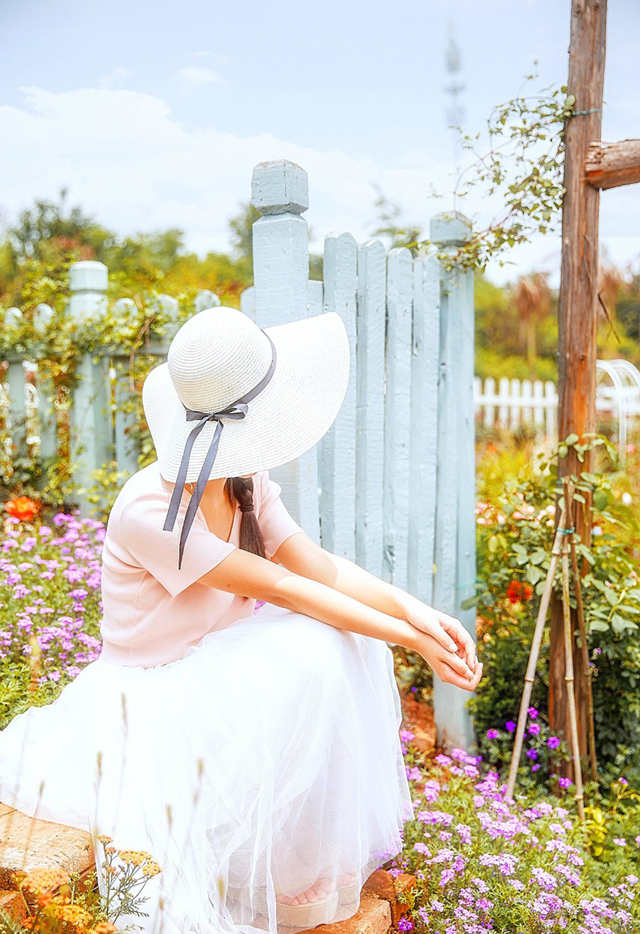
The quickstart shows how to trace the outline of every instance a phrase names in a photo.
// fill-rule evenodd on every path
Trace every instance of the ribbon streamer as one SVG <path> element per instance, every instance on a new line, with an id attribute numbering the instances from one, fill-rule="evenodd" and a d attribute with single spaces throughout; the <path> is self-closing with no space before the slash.
<path id="1" fill-rule="evenodd" d="M 198 420 L 186 440 L 176 481 L 163 527 L 164 531 L 173 531 L 186 481 L 190 457 L 194 442 L 206 424 L 211 421 L 216 421 L 216 428 L 185 513 L 180 536 L 178 566 L 181 570 L 184 548 L 205 488 L 210 476 L 218 449 L 221 433 L 224 425 L 221 419 L 243 419 L 248 411 L 248 405 L 267 385 L 274 374 L 277 356 L 275 347 L 268 334 L 263 330 L 271 345 L 272 358 L 269 370 L 255 387 L 235 402 L 217 412 L 211 413 L 190 409 L 185 406 L 186 421 Z"/>

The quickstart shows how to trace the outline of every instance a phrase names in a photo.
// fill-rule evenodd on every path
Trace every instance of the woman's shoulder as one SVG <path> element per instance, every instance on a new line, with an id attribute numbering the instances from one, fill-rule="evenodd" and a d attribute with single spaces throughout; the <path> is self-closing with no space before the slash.
<path id="1" fill-rule="evenodd" d="M 112 508 L 109 519 L 109 524 L 113 527 L 116 523 L 120 523 L 125 517 L 134 517 L 137 513 L 142 512 L 148 515 L 150 510 L 167 508 L 171 495 L 171 485 L 161 477 L 157 460 L 129 477 L 120 490 Z"/>

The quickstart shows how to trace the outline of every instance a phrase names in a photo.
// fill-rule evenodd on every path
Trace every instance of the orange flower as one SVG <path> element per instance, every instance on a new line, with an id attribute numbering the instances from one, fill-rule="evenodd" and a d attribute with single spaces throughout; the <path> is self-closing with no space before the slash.
<path id="1" fill-rule="evenodd" d="M 50 869 L 36 869 L 30 872 L 21 883 L 21 887 L 35 894 L 39 894 L 52 891 L 62 885 L 68 884 L 70 877 L 64 870 L 52 868 Z"/>
<path id="2" fill-rule="evenodd" d="M 98 923 L 95 927 L 91 928 L 89 934 L 118 934 L 120 929 L 108 921 L 103 921 Z"/>
<path id="3" fill-rule="evenodd" d="M 26 496 L 20 496 L 8 501 L 4 505 L 5 511 L 11 516 L 25 522 L 31 522 L 41 510 L 41 504 L 38 503 Z"/>
<path id="4" fill-rule="evenodd" d="M 533 589 L 530 585 L 520 581 L 512 580 L 507 589 L 506 594 L 511 603 L 524 602 L 528 601 L 533 595 Z"/>

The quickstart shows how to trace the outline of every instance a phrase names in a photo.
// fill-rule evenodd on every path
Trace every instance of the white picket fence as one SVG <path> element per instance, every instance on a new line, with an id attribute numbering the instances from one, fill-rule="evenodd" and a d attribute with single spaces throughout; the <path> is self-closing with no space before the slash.
<path id="1" fill-rule="evenodd" d="M 525 424 L 537 427 L 546 437 L 555 438 L 556 434 L 558 397 L 555 383 L 551 381 L 536 381 L 502 378 L 498 382 L 490 377 L 483 381 L 477 376 L 474 381 L 474 400 L 478 421 L 487 428 L 501 428 L 513 430 Z"/>
<path id="2" fill-rule="evenodd" d="M 538 431 L 539 436 L 551 441 L 557 440 L 557 418 L 558 396 L 554 381 L 537 381 L 503 378 L 496 382 L 493 378 L 481 379 L 477 376 L 474 381 L 474 402 L 477 422 L 486 428 L 497 428 L 514 431 L 525 424 Z M 598 380 L 596 398 L 596 410 L 600 424 L 615 422 L 615 434 L 621 454 L 625 453 L 630 433 L 640 429 L 640 371 L 632 364 L 624 360 L 605 361 L 597 360 Z"/>

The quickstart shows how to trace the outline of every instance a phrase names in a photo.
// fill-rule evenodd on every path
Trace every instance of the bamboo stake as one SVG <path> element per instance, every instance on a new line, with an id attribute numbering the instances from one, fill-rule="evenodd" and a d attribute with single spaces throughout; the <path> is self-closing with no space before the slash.
<path id="1" fill-rule="evenodd" d="M 576 547 L 575 532 L 569 536 L 572 571 L 576 604 L 576 612 L 581 643 L 587 702 L 588 755 L 591 781 L 598 782 L 592 680 L 592 668 L 590 664 L 581 586 L 581 577 L 579 572 Z M 565 501 L 568 516 L 573 517 L 573 497 L 574 487 L 573 483 L 567 478 L 563 481 L 565 489 Z M 572 526 L 575 530 L 575 520 Z"/>
<path id="2" fill-rule="evenodd" d="M 566 534 L 562 545 L 562 587 L 563 621 L 565 661 L 565 679 L 570 726 L 570 740 L 574 769 L 574 775 L 576 791 L 575 795 L 580 821 L 584 820 L 584 807 L 582 777 L 574 687 L 574 675 L 572 645 L 573 637 L 571 618 L 569 575 L 569 547 L 568 534 Z"/>
<path id="3" fill-rule="evenodd" d="M 515 786 L 516 778 L 522 752 L 523 739 L 526 726 L 527 717 L 543 633 L 553 589 L 554 580 L 561 554 L 563 534 L 566 513 L 564 506 L 561 511 L 559 522 L 556 530 L 550 563 L 539 608 L 525 677 L 523 691 L 513 749 L 507 786 L 507 797 L 512 799 Z"/>

